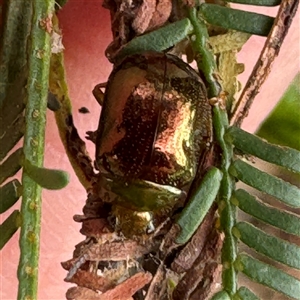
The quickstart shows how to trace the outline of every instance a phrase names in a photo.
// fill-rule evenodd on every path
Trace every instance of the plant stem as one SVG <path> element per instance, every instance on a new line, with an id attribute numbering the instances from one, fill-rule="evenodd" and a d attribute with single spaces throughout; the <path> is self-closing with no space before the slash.
<path id="1" fill-rule="evenodd" d="M 220 225 L 225 234 L 224 244 L 222 250 L 222 266 L 223 264 L 222 281 L 224 289 L 230 296 L 236 294 L 237 284 L 237 273 L 234 267 L 234 263 L 237 256 L 237 242 L 232 233 L 232 229 L 236 222 L 236 209 L 231 202 L 232 191 L 234 190 L 234 183 L 233 179 L 229 173 L 229 169 L 233 155 L 233 149 L 232 144 L 226 142 L 224 138 L 225 133 L 228 127 L 228 119 L 226 111 L 218 105 L 214 107 L 213 123 L 215 130 L 216 138 L 222 150 L 221 170 L 223 173 L 223 178 L 221 182 L 219 201 Z"/>
<path id="2" fill-rule="evenodd" d="M 27 85 L 28 99 L 25 112 L 26 124 L 24 139 L 24 156 L 34 165 L 39 166 L 43 166 L 44 142 L 45 130 L 48 87 L 49 70 L 51 50 L 50 43 L 50 34 L 52 30 L 52 15 L 54 11 L 54 0 L 48 0 L 42 1 L 34 0 L 32 1 L 33 15 L 30 38 L 29 57 L 29 75 Z M 22 224 L 20 238 L 20 246 L 21 252 L 18 270 L 19 287 L 18 294 L 18 299 L 37 299 L 38 273 L 39 248 L 40 234 L 41 208 L 41 187 L 23 172 L 22 180 L 23 190 L 21 210 Z"/>
<path id="3" fill-rule="evenodd" d="M 271 68 L 275 59 L 278 54 L 282 44 L 298 8 L 299 2 L 298 0 L 282 0 L 276 19 L 266 42 L 258 60 L 247 82 L 237 103 L 236 103 L 234 111 L 229 124 L 240 127 L 244 119 L 248 114 L 252 104 L 262 85 L 265 81 L 271 71 Z"/>
<path id="4" fill-rule="evenodd" d="M 216 77 L 217 68 L 213 54 L 207 47 L 208 40 L 209 38 L 206 25 L 202 19 L 197 18 L 197 12 L 195 8 L 189 8 L 188 10 L 189 18 L 194 28 L 194 35 L 191 39 L 194 52 L 197 54 L 195 58 L 199 71 L 203 71 L 208 87 L 208 97 L 210 98 L 218 96 L 221 90 L 221 87 L 218 81 L 216 80 L 217 76 Z"/>

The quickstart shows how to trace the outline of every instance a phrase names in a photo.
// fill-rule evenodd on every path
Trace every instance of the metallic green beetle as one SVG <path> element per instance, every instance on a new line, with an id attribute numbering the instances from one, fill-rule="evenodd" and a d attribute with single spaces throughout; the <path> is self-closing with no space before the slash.
<path id="1" fill-rule="evenodd" d="M 115 67 L 109 78 L 104 97 L 103 106 L 96 138 L 96 167 L 100 171 L 98 183 L 98 194 L 106 202 L 116 203 L 122 207 L 137 211 L 156 211 L 167 206 L 172 206 L 180 199 L 184 200 L 192 182 L 195 178 L 200 161 L 212 139 L 212 132 L 211 107 L 207 98 L 205 85 L 198 74 L 187 64 L 173 55 L 150 52 L 129 57 Z"/>

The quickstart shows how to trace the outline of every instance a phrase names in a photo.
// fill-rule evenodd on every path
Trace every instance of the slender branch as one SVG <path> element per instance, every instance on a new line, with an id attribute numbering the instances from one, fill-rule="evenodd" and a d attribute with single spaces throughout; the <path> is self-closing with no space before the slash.
<path id="1" fill-rule="evenodd" d="M 217 68 L 213 54 L 208 48 L 207 45 L 208 38 L 209 38 L 206 25 L 202 19 L 197 18 L 196 9 L 194 8 L 189 8 L 188 10 L 189 18 L 194 28 L 194 35 L 191 39 L 193 48 L 196 55 L 195 59 L 197 63 L 198 69 L 203 72 L 208 85 L 208 94 L 209 98 L 216 97 L 219 95 L 221 88 L 216 76 Z"/>
<path id="2" fill-rule="evenodd" d="M 230 200 L 231 200 L 232 193 L 235 188 L 233 179 L 229 173 L 229 168 L 231 164 L 233 156 L 233 148 L 231 143 L 228 143 L 225 139 L 225 133 L 228 127 L 227 111 L 218 105 L 214 107 L 213 123 L 215 130 L 216 139 L 221 147 L 222 151 L 221 171 L 223 172 L 223 176 L 220 189 L 219 200 L 220 225 L 225 234 L 224 244 L 222 250 L 222 263 L 223 267 L 222 276 L 222 281 L 224 289 L 231 296 L 236 292 L 237 286 L 237 273 L 234 267 L 234 262 L 237 256 L 237 243 L 235 238 L 232 233 L 232 229 L 236 221 L 236 209 Z"/>
<path id="3" fill-rule="evenodd" d="M 274 24 L 259 58 L 239 99 L 234 110 L 230 123 L 238 127 L 240 127 L 244 119 L 248 114 L 251 106 L 262 85 L 271 71 L 271 68 L 274 61 L 279 52 L 281 46 L 291 24 L 299 4 L 299 0 L 283 0 L 281 4 L 276 18 Z"/>
<path id="4" fill-rule="evenodd" d="M 29 75 L 27 85 L 28 98 L 25 115 L 26 119 L 26 125 L 24 139 L 24 155 L 31 163 L 37 166 L 42 166 L 43 162 L 44 144 L 48 87 L 49 68 L 51 51 L 50 46 L 51 19 L 54 8 L 54 0 L 35 0 L 31 2 L 33 10 L 32 23 L 30 36 L 29 63 Z M 41 187 L 23 171 L 22 181 L 23 189 L 23 196 L 21 210 L 22 224 L 20 238 L 20 246 L 21 252 L 18 270 L 19 287 L 18 294 L 18 299 L 37 299 L 38 273 L 41 209 Z"/>
<path id="5" fill-rule="evenodd" d="M 56 51 L 58 52 L 52 55 L 50 65 L 49 90 L 56 98 L 59 103 L 60 107 L 59 109 L 55 111 L 55 117 L 60 136 L 71 164 L 79 180 L 86 190 L 90 189 L 92 184 L 92 180 L 94 176 L 92 161 L 86 149 L 85 142 L 81 139 L 73 122 L 71 101 L 69 95 L 64 67 L 64 56 L 62 51 Z M 53 19 L 53 27 L 55 32 L 59 34 L 60 32 L 58 19 L 55 15 Z"/>

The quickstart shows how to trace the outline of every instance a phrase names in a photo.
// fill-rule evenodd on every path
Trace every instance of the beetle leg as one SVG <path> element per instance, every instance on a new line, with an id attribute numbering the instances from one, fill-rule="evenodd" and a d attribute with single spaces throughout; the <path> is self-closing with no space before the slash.
<path id="1" fill-rule="evenodd" d="M 106 81 L 105 83 L 101 83 L 96 85 L 93 90 L 92 92 L 95 98 L 101 107 L 102 106 L 103 106 L 104 97 L 104 93 L 101 89 L 101 88 L 105 88 L 107 84 Z"/>

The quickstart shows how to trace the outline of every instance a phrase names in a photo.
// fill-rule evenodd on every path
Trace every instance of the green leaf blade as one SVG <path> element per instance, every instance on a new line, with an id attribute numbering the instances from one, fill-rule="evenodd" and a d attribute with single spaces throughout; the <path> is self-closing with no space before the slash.
<path id="1" fill-rule="evenodd" d="M 237 292 L 238 297 L 242 300 L 260 300 L 252 291 L 245 287 L 240 287 L 238 291 Z"/>
<path id="2" fill-rule="evenodd" d="M 23 149 L 21 148 L 19 148 L 8 157 L 0 166 L 0 184 L 2 184 L 5 180 L 14 175 L 20 170 L 21 166 L 20 162 L 22 154 L 23 154 Z"/>
<path id="3" fill-rule="evenodd" d="M 229 295 L 228 296 L 227 292 L 223 291 L 221 291 L 217 293 L 210 299 L 213 300 L 229 300 L 231 299 Z"/>
<path id="4" fill-rule="evenodd" d="M 221 6 L 213 4 L 204 3 L 200 5 L 200 12 L 203 16 L 206 21 L 214 25 L 222 27 L 228 29 L 232 29 L 245 32 L 252 34 L 263 36 L 268 36 L 269 33 L 273 25 L 274 18 L 264 15 L 244 11 Z"/>
<path id="5" fill-rule="evenodd" d="M 294 207 L 300 207 L 300 189 L 295 186 L 276 177 L 268 174 L 259 170 L 252 166 L 240 160 L 236 160 L 231 166 L 230 172 L 234 176 L 245 183 L 263 192 L 275 197 L 279 200 L 288 205 Z"/>
<path id="6" fill-rule="evenodd" d="M 21 224 L 20 219 L 20 213 L 17 209 L 10 214 L 10 215 L 0 226 L 0 233 L 1 231 L 0 240 L 0 251 L 10 239 L 16 231 L 17 231 Z"/>
<path id="7" fill-rule="evenodd" d="M 268 142 L 237 127 L 230 127 L 227 132 L 234 145 L 239 149 L 246 153 L 253 155 L 271 163 L 284 167 L 290 170 L 295 172 L 300 173 L 300 152 L 294 149 L 288 147 L 284 147 L 268 143 Z"/>
<path id="8" fill-rule="evenodd" d="M 0 161 L 2 161 L 6 156 L 13 148 L 22 137 L 23 135 L 25 124 L 25 118 L 21 115 L 9 126 L 0 138 Z"/>
<path id="9" fill-rule="evenodd" d="M 181 41 L 190 33 L 193 28 L 188 18 L 175 22 L 167 25 L 149 33 L 139 36 L 135 38 L 125 45 L 117 56 L 117 60 L 120 61 L 127 56 L 140 53 L 147 51 L 151 51 L 160 52 Z"/>
<path id="10" fill-rule="evenodd" d="M 295 215 L 272 207 L 265 204 L 261 202 L 256 198 L 244 190 L 240 189 L 234 193 L 232 202 L 236 204 L 239 208 L 248 214 L 262 221 L 280 229 L 288 233 L 300 236 L 300 218 Z"/>
<path id="11" fill-rule="evenodd" d="M 300 269 L 300 248 L 296 245 L 283 240 L 265 233 L 265 232 L 250 224 L 245 222 L 240 222 L 235 225 L 234 229 L 235 233 L 237 229 L 238 231 L 237 237 L 245 244 L 259 253 L 260 253 L 277 261 L 289 266 L 293 268 Z"/>
<path id="12" fill-rule="evenodd" d="M 49 169 L 42 167 L 38 167 L 32 164 L 27 160 L 25 160 L 23 164 L 24 169 L 25 171 L 30 177 L 32 179 L 42 187 L 46 189 L 52 190 L 56 190 L 64 188 L 69 182 L 69 177 L 68 173 L 60 170 Z"/>
<path id="13" fill-rule="evenodd" d="M 204 218 L 216 197 L 219 190 L 220 185 L 222 178 L 222 172 L 215 168 L 211 168 L 204 177 L 200 186 L 198 190 L 192 195 L 176 223 L 181 227 L 181 231 L 176 239 L 176 243 L 183 244 L 189 240 L 192 235 L 198 227 Z"/>
<path id="14" fill-rule="evenodd" d="M 232 3 L 236 3 L 249 5 L 260 6 L 276 6 L 280 5 L 281 1 L 282 0 L 228 0 L 228 2 Z"/>
<path id="15" fill-rule="evenodd" d="M 19 95 L 21 87 L 24 91 L 27 77 L 27 57 L 28 37 L 30 33 L 32 14 L 32 5 L 30 1 L 5 1 L 3 7 L 3 29 L 0 44 L 1 42 L 0 51 L 0 76 L 1 80 L 0 85 L 0 106 L 2 110 L 5 101 L 8 104 L 6 113 L 16 114 L 20 111 L 15 112 L 11 108 L 12 101 L 22 103 L 25 98 L 19 97 L 22 99 L 12 98 L 9 92 L 14 90 Z M 23 110 L 24 104 L 19 109 Z M 5 122 L 1 123 L 1 125 L 8 124 Z M 15 109 L 19 108 L 16 104 Z M 12 121 L 15 118 L 11 117 Z M 11 110 L 9 112 L 9 106 Z"/>
<path id="16" fill-rule="evenodd" d="M 294 277 L 272 266 L 265 263 L 259 261 L 245 254 L 240 254 L 237 259 L 235 264 L 238 270 L 242 272 L 251 279 L 259 283 L 288 296 L 296 299 L 300 299 L 300 281 Z"/>
<path id="17" fill-rule="evenodd" d="M 20 196 L 20 189 L 21 185 L 19 181 L 15 179 L 9 182 L 0 188 L 0 214 L 6 211 L 12 206 L 16 203 Z"/>

